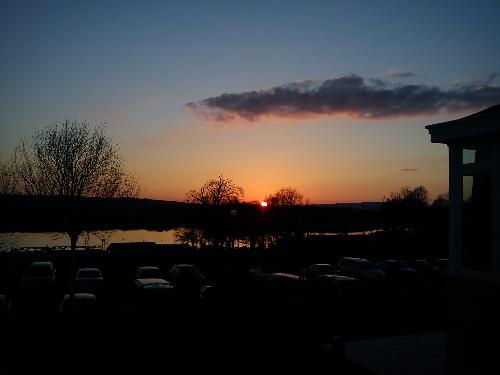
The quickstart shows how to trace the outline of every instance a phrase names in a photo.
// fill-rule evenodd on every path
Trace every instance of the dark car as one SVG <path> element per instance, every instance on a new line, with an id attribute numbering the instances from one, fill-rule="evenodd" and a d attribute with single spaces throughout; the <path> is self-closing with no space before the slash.
<path id="1" fill-rule="evenodd" d="M 74 293 L 72 298 L 70 293 L 65 294 L 59 308 L 59 312 L 66 315 L 73 315 L 84 314 L 90 312 L 94 312 L 96 307 L 96 298 L 94 294 L 90 293 Z"/>
<path id="2" fill-rule="evenodd" d="M 385 278 L 385 273 L 375 264 L 371 261 L 363 258 L 343 257 L 339 259 L 337 264 L 338 270 L 343 274 L 347 276 L 356 278 L 362 280 L 367 280 L 372 281 L 381 280 Z"/>
<path id="3" fill-rule="evenodd" d="M 21 294 L 32 299 L 40 300 L 42 302 L 46 302 L 48 295 L 53 296 L 56 291 L 56 272 L 53 263 L 49 261 L 40 261 L 36 262 L 32 262 L 26 269 L 22 276 L 20 286 Z"/>
<path id="4" fill-rule="evenodd" d="M 447 258 L 439 258 L 433 260 L 432 263 L 442 271 L 440 272 L 445 272 L 448 270 L 449 264 L 449 259 Z"/>
<path id="5" fill-rule="evenodd" d="M 137 269 L 136 274 L 136 279 L 142 279 L 153 278 L 160 279 L 164 278 L 162 273 L 159 267 L 153 266 L 142 266 Z"/>
<path id="6" fill-rule="evenodd" d="M 429 261 L 425 259 L 418 259 L 416 260 L 408 260 L 404 262 L 405 266 L 415 269 L 418 275 L 422 277 L 433 278 L 439 277 L 442 273 L 441 270 Z"/>
<path id="7" fill-rule="evenodd" d="M 402 279 L 400 278 L 410 279 L 415 277 L 417 273 L 415 269 L 404 264 L 401 260 L 389 259 L 388 260 L 384 260 L 376 264 L 379 268 L 383 270 L 387 277 L 391 278 L 395 278 Z"/>
<path id="8" fill-rule="evenodd" d="M 339 297 L 343 297 L 357 292 L 359 288 L 359 280 L 355 278 L 347 276 L 335 274 L 327 274 L 325 275 L 319 275 L 315 280 L 315 287 L 320 291 L 327 292 L 331 295 Z"/>
<path id="9" fill-rule="evenodd" d="M 10 313 L 10 302 L 6 295 L 2 294 L 0 294 L 0 321 L 3 319 L 7 318 Z"/>
<path id="10" fill-rule="evenodd" d="M 80 268 L 77 272 L 75 280 L 75 286 L 78 291 L 98 291 L 102 289 L 104 285 L 104 279 L 101 272 L 98 268 Z"/>
<path id="11" fill-rule="evenodd" d="M 206 278 L 198 269 L 195 265 L 191 264 L 176 264 L 171 267 L 169 271 L 169 278 L 171 282 L 175 287 L 178 291 L 185 292 L 193 292 L 198 295 L 201 288 L 203 286 L 206 284 Z"/>
<path id="12" fill-rule="evenodd" d="M 302 276 L 310 280 L 312 280 L 322 275 L 329 275 L 336 274 L 337 272 L 336 267 L 330 264 L 326 263 L 315 263 L 317 264 L 312 264 L 306 268 L 301 271 Z"/>
<path id="13" fill-rule="evenodd" d="M 278 266 L 274 265 L 257 265 L 249 270 L 249 275 L 251 280 L 256 281 L 263 281 L 270 280 L 274 279 L 274 278 L 273 274 L 281 272 Z"/>

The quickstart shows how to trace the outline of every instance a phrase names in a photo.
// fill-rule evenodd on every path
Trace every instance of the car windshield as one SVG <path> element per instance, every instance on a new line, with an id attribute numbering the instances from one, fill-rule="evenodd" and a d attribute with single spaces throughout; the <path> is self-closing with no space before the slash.
<path id="1" fill-rule="evenodd" d="M 162 278 L 162 275 L 160 270 L 156 268 L 150 268 L 148 269 L 141 269 L 138 274 L 139 277 L 142 278 Z"/>
<path id="2" fill-rule="evenodd" d="M 200 273 L 194 266 L 189 265 L 179 266 L 179 271 L 181 274 L 188 275 L 196 275 Z"/>
<path id="3" fill-rule="evenodd" d="M 366 271 L 371 270 L 373 270 L 377 268 L 373 263 L 367 260 L 361 259 L 346 259 L 343 261 L 343 265 L 354 269 Z"/>
<path id="4" fill-rule="evenodd" d="M 317 270 L 315 271 L 321 274 L 326 274 L 334 272 L 334 267 L 329 264 L 317 264 L 313 269 Z"/>
<path id="5" fill-rule="evenodd" d="M 83 278 L 100 278 L 101 276 L 100 272 L 96 270 L 80 270 L 78 273 L 78 277 Z"/>
<path id="6" fill-rule="evenodd" d="M 37 277 L 38 276 L 48 276 L 52 274 L 51 266 L 47 265 L 43 264 L 44 265 L 34 265 L 29 268 L 27 272 L 28 275 Z"/>
<path id="7" fill-rule="evenodd" d="M 376 265 L 370 262 L 360 262 L 356 264 L 355 267 L 361 270 L 366 270 L 364 271 L 373 270 L 377 269 Z"/>
<path id="8" fill-rule="evenodd" d="M 279 272 L 278 268 L 276 266 L 270 265 L 262 265 L 264 266 L 260 266 L 261 272 L 266 273 L 274 273 Z"/>

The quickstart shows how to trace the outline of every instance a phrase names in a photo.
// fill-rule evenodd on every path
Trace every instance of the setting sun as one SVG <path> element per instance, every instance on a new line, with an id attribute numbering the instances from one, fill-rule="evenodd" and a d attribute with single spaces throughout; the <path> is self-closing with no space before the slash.
<path id="1" fill-rule="evenodd" d="M 263 207 L 267 207 L 268 205 L 269 204 L 265 201 L 263 201 L 259 204 Z"/>

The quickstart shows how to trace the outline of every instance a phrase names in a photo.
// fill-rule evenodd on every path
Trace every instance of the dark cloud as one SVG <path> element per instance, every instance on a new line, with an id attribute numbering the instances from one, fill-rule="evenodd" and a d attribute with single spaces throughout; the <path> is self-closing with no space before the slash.
<path id="1" fill-rule="evenodd" d="M 405 168 L 400 170 L 403 172 L 416 172 L 420 169 L 416 168 Z"/>
<path id="2" fill-rule="evenodd" d="M 500 103 L 500 87 L 489 84 L 456 86 L 446 91 L 437 87 L 413 84 L 394 84 L 381 80 L 365 79 L 355 74 L 348 76 L 328 79 L 321 81 L 306 80 L 260 90 L 231 94 L 227 93 L 197 102 L 188 103 L 187 106 L 205 120 L 228 121 L 239 119 L 254 121 L 266 116 L 286 118 L 341 114 L 366 119 L 378 119 L 430 115 L 442 112 L 458 112 L 471 109 L 476 109 Z"/>
<path id="3" fill-rule="evenodd" d="M 396 78 L 408 78 L 416 76 L 417 74 L 413 72 L 407 71 L 397 70 L 393 70 L 388 73 L 388 76 Z"/>

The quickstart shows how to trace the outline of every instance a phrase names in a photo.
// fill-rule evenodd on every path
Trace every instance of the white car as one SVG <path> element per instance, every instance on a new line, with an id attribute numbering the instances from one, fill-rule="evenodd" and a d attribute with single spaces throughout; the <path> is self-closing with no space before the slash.
<path id="1" fill-rule="evenodd" d="M 94 289 L 98 289 L 103 287 L 104 281 L 101 271 L 97 268 L 80 268 L 77 273 L 75 280 L 75 287 L 80 290 Z"/>
<path id="2" fill-rule="evenodd" d="M 161 290 L 168 290 L 173 289 L 173 285 L 164 278 L 160 268 L 153 266 L 142 266 L 137 269 L 136 276 L 134 283 L 138 290 L 146 290 L 150 291 Z"/>
<path id="3" fill-rule="evenodd" d="M 142 278 L 140 279 L 136 279 L 135 281 L 135 285 L 139 288 L 145 290 L 168 290 L 173 289 L 173 287 L 167 280 L 159 278 Z"/>

